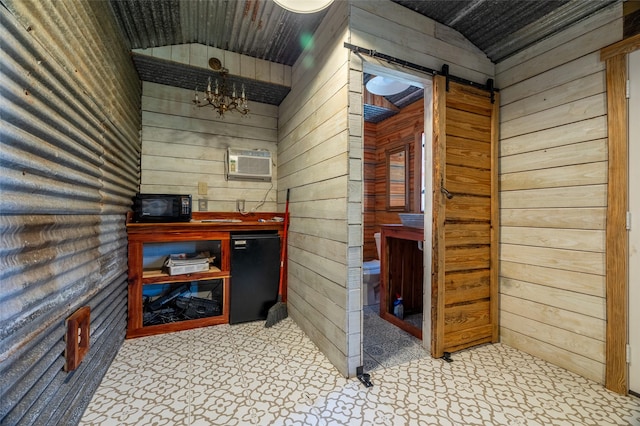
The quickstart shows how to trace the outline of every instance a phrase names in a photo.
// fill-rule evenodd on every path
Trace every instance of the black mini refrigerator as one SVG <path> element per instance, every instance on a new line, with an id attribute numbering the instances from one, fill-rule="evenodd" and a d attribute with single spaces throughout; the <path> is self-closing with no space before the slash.
<path id="1" fill-rule="evenodd" d="M 230 320 L 230 324 L 261 320 L 266 320 L 268 311 L 277 301 L 279 281 L 280 261 L 280 239 L 278 233 L 231 233 L 231 240 Z"/>

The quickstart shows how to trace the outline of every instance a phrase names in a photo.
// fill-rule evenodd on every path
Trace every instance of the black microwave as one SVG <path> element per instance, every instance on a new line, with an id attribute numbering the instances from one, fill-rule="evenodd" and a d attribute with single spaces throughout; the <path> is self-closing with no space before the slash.
<path id="1" fill-rule="evenodd" d="M 191 195 L 153 194 L 136 194 L 133 199 L 133 222 L 189 222 L 192 217 L 192 199 Z"/>

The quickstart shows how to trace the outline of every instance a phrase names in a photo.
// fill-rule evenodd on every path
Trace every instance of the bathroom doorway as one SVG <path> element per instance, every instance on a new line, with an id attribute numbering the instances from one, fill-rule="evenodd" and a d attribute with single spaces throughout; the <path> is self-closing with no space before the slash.
<path id="1" fill-rule="evenodd" d="M 426 340 L 417 338 L 391 322 L 384 319 L 380 316 L 379 269 L 379 255 L 374 234 L 379 233 L 382 224 L 400 224 L 398 213 L 421 213 L 426 210 L 429 216 L 424 221 L 430 225 L 431 198 L 423 195 L 431 193 L 431 107 L 432 103 L 431 76 L 410 75 L 406 70 L 391 69 L 381 65 L 366 62 L 363 73 L 364 153 L 363 277 L 362 291 L 363 297 L 362 324 L 363 336 L 362 355 L 365 372 L 401 364 L 417 358 L 430 356 L 430 315 L 423 312 L 411 312 L 407 319 L 416 327 L 426 330 Z M 403 151 L 403 164 L 406 169 L 406 179 L 396 178 L 393 182 L 384 178 L 385 172 L 394 153 Z M 430 307 L 430 251 L 425 249 L 423 260 L 425 267 L 421 285 L 423 302 L 421 306 Z M 385 92 L 385 88 L 374 87 L 378 84 L 396 86 L 395 91 Z M 424 240 L 431 242 L 431 229 L 426 229 Z M 386 196 L 393 192 L 393 199 Z M 394 132 L 394 139 L 388 136 Z M 379 141 L 378 134 L 384 134 Z M 406 187 L 397 186 L 404 183 Z"/>

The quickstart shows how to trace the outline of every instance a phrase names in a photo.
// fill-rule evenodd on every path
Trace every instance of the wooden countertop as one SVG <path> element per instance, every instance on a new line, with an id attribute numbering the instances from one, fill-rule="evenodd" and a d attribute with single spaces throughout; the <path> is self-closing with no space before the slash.
<path id="1" fill-rule="evenodd" d="M 162 222 L 138 223 L 132 222 L 132 214 L 128 212 L 126 226 L 129 234 L 143 234 L 161 232 L 198 232 L 217 231 L 221 232 L 275 230 L 279 232 L 283 230 L 284 224 L 284 213 L 272 212 L 249 213 L 245 215 L 238 212 L 193 212 L 191 222 Z"/>
<path id="2" fill-rule="evenodd" d="M 382 224 L 381 227 L 381 233 L 389 237 L 405 239 L 409 240 L 422 241 L 424 240 L 424 229 L 422 228 L 408 227 L 401 224 Z"/>

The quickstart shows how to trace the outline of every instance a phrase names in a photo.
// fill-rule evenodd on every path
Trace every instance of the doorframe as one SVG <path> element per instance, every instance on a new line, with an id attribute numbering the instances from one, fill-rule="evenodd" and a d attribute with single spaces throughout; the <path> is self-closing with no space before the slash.
<path id="1" fill-rule="evenodd" d="M 606 313 L 607 317 L 606 334 L 605 388 L 620 394 L 628 394 L 628 369 L 626 357 L 628 322 L 628 235 L 626 227 L 626 213 L 628 209 L 628 142 L 627 129 L 628 111 L 626 95 L 627 67 L 627 55 L 640 48 L 640 34 L 639 34 L 600 49 L 600 59 L 606 63 L 608 157 L 607 209 L 606 232 Z M 615 191 L 622 187 L 624 191 Z"/>
<path id="2" fill-rule="evenodd" d="M 425 146 L 432 147 L 432 131 L 433 125 L 432 121 L 433 111 L 433 76 L 412 69 L 381 61 L 374 57 L 362 59 L 362 78 L 367 73 L 396 79 L 414 86 L 423 88 L 424 92 L 423 99 L 424 120 L 423 131 L 425 135 Z M 423 237 L 425 242 L 423 246 L 423 322 L 422 326 L 423 332 L 422 347 L 430 352 L 431 346 L 430 332 L 431 328 L 431 315 L 424 314 L 424 309 L 431 306 L 431 263 L 432 253 L 431 240 L 432 236 L 431 227 L 431 219 L 433 215 L 432 196 L 425 196 L 424 219 L 424 230 Z M 431 149 L 425 149 L 425 158 L 420 159 L 425 165 L 425 194 L 431 194 L 433 189 L 431 179 L 433 161 Z M 360 347 L 361 359 L 364 352 L 362 343 Z M 363 324 L 364 309 L 361 313 L 361 324 Z M 361 291 L 365 291 L 363 282 L 361 280 Z M 361 119 L 364 125 L 364 113 Z M 429 334 L 424 332 L 429 329 Z M 417 169 L 415 173 L 420 173 Z"/>

